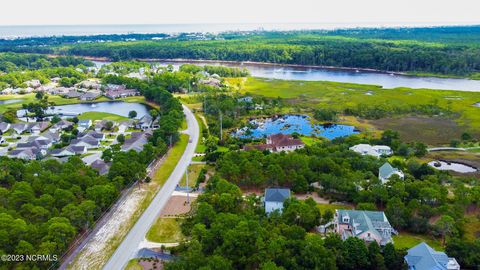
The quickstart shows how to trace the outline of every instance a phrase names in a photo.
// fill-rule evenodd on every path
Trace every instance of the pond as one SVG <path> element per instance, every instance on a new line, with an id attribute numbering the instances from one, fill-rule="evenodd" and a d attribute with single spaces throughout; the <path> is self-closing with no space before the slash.
<path id="1" fill-rule="evenodd" d="M 0 100 L 0 105 L 11 104 L 21 102 L 24 100 L 20 99 L 10 99 L 8 100 Z"/>
<path id="2" fill-rule="evenodd" d="M 47 114 L 58 114 L 59 116 L 72 117 L 81 114 L 85 112 L 101 112 L 114 114 L 126 117 L 128 117 L 128 113 L 133 110 L 137 112 L 137 119 L 138 119 L 147 114 L 149 109 L 146 105 L 139 103 L 129 103 L 121 101 L 106 101 L 108 102 L 88 103 L 83 103 L 64 105 L 55 106 L 47 110 Z M 25 110 L 17 110 L 17 117 L 21 118 L 21 117 L 25 116 Z"/>
<path id="3" fill-rule="evenodd" d="M 476 168 L 463 164 L 459 163 L 440 161 L 432 161 L 427 164 L 439 170 L 446 170 L 453 171 L 461 173 L 470 173 L 475 172 L 478 170 Z"/>
<path id="4" fill-rule="evenodd" d="M 263 119 L 254 119 L 249 122 L 253 128 L 244 127 L 239 129 L 231 135 L 242 138 L 261 138 L 273 134 L 279 134 L 277 133 L 288 134 L 297 133 L 308 136 L 321 136 L 331 140 L 335 138 L 347 136 L 360 133 L 353 126 L 334 124 L 313 124 L 312 120 L 309 116 L 301 115 L 286 115 L 278 117 Z"/>

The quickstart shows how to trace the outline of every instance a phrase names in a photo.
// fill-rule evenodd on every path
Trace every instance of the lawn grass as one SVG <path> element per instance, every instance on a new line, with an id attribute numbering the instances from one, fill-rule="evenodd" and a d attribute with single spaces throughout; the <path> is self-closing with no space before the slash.
<path id="1" fill-rule="evenodd" d="M 317 206 L 318 209 L 320 209 L 320 211 L 323 215 L 324 214 L 326 210 L 330 210 L 333 212 L 335 212 L 336 209 L 352 209 L 352 206 L 348 205 L 338 204 L 322 204 L 318 203 Z"/>
<path id="2" fill-rule="evenodd" d="M 196 181 L 200 173 L 201 169 L 206 167 L 206 165 L 204 164 L 191 164 L 189 167 L 189 187 L 194 187 L 196 183 Z M 179 184 L 181 186 L 186 186 L 186 175 L 184 174 Z"/>
<path id="3" fill-rule="evenodd" d="M 405 232 L 400 232 L 399 235 L 394 235 L 393 238 L 394 242 L 394 246 L 398 249 L 409 249 L 422 242 L 426 242 L 427 244 L 433 248 L 438 251 L 443 251 L 444 249 L 441 244 L 441 240 L 439 239 L 435 239 L 431 237 L 423 235 L 413 234 Z"/>
<path id="4" fill-rule="evenodd" d="M 480 235 L 480 219 L 475 215 L 467 215 L 466 218 L 465 216 L 466 220 L 464 227 L 465 233 L 464 238 L 470 241 L 474 241 L 478 239 L 478 235 Z"/>
<path id="5" fill-rule="evenodd" d="M 146 234 L 146 239 L 153 242 L 162 243 L 173 243 L 181 241 L 183 239 L 183 235 L 180 228 L 180 220 L 176 218 L 158 218 L 154 224 Z"/>
<path id="6" fill-rule="evenodd" d="M 203 142 L 204 137 L 203 136 L 203 130 L 207 128 L 206 127 L 202 117 L 198 114 L 200 113 L 195 113 L 195 117 L 197 121 L 199 124 L 199 132 L 200 136 L 199 137 L 197 146 L 195 152 L 198 153 L 205 153 L 206 149 L 206 147 Z"/>
<path id="7" fill-rule="evenodd" d="M 300 138 L 304 144 L 309 146 L 322 141 L 322 139 L 317 137 L 313 137 L 301 136 Z"/>
<path id="8" fill-rule="evenodd" d="M 114 114 L 102 112 L 97 112 L 91 111 L 93 112 L 86 112 L 79 115 L 78 114 L 78 119 L 82 120 L 83 119 L 89 119 L 93 121 L 100 120 L 106 120 L 118 122 L 129 120 L 129 118 Z"/>
<path id="9" fill-rule="evenodd" d="M 373 106 L 386 104 L 395 107 L 402 107 L 406 105 L 430 105 L 434 104 L 440 108 L 447 109 L 459 116 L 452 120 L 459 126 L 453 128 L 465 131 L 469 131 L 479 135 L 480 133 L 480 108 L 472 105 L 480 101 L 480 92 L 453 91 L 447 90 L 417 89 L 405 88 L 385 89 L 379 86 L 319 81 L 293 81 L 258 78 L 249 77 L 240 91 L 246 94 L 256 95 L 274 98 L 280 97 L 287 100 L 288 104 L 302 108 L 330 108 L 338 111 L 343 112 L 345 108 L 355 108 L 366 105 Z M 365 126 L 375 128 L 374 125 L 366 121 Z M 366 95 L 367 91 L 373 95 Z"/>
<path id="10" fill-rule="evenodd" d="M 167 155 L 164 161 L 163 161 L 161 169 L 157 170 L 154 175 L 152 181 L 158 184 L 163 185 L 166 181 L 177 164 L 179 160 L 183 154 L 188 143 L 189 136 L 185 134 L 181 134 L 180 139 L 174 146 Z"/>
<path id="11" fill-rule="evenodd" d="M 143 268 L 139 263 L 138 259 L 134 259 L 130 260 L 125 268 L 125 270 L 143 270 Z"/>

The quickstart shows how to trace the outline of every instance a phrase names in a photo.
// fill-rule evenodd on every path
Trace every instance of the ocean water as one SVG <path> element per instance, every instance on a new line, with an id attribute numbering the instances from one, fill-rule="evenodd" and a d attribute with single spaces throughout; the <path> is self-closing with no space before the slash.
<path id="1" fill-rule="evenodd" d="M 105 34 L 129 34 L 133 33 L 140 34 L 150 34 L 163 33 L 167 34 L 201 32 L 216 33 L 229 31 L 280 30 L 286 31 L 291 30 L 306 30 L 323 29 L 327 30 L 343 28 L 368 27 L 393 27 L 432 26 L 436 24 L 431 24 L 413 23 L 409 24 L 381 23 L 289 23 L 266 23 L 262 24 L 248 23 L 244 24 L 147 24 L 103 25 L 38 25 L 0 26 L 0 38 L 35 37 L 58 36 L 81 36 Z"/>

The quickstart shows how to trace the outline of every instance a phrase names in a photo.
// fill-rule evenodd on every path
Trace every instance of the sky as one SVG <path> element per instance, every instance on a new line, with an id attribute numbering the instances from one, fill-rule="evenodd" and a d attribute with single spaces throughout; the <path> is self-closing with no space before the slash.
<path id="1" fill-rule="evenodd" d="M 0 2 L 0 25 L 69 25 L 98 24 L 180 24 L 213 23 L 328 23 L 396 25 L 409 24 L 480 24 L 480 0 L 402 0 L 398 1 L 388 0 L 296 0 L 292 1 L 274 0 L 242 0 L 238 1 L 218 0 L 84 0 L 77 1 L 66 0 L 5 0 Z"/>

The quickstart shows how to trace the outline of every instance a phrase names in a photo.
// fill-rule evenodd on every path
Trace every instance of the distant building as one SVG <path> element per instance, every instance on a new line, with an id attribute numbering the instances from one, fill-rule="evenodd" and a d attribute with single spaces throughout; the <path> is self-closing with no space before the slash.
<path id="1" fill-rule="evenodd" d="M 393 154 L 393 152 L 389 146 L 381 145 L 374 145 L 374 146 L 367 144 L 360 144 L 350 147 L 350 151 L 351 150 L 358 153 L 362 155 L 366 155 L 373 156 L 378 158 L 383 155 L 386 156 Z"/>
<path id="2" fill-rule="evenodd" d="M 283 151 L 288 152 L 303 148 L 306 146 L 300 139 L 294 139 L 291 135 L 279 134 L 275 134 L 267 137 L 266 144 L 254 144 L 245 146 L 244 150 L 249 150 L 256 149 L 260 151 L 267 150 L 271 152 L 281 152 Z"/>
<path id="3" fill-rule="evenodd" d="M 76 90 L 71 90 L 67 92 L 62 95 L 63 97 L 68 98 L 78 98 L 80 97 L 85 93 L 81 92 L 80 92 Z"/>
<path id="4" fill-rule="evenodd" d="M 71 145 L 64 148 L 58 149 L 54 149 L 50 151 L 50 154 L 55 157 L 61 157 L 70 156 L 79 155 L 87 153 L 87 148 L 84 146 L 73 146 Z"/>
<path id="5" fill-rule="evenodd" d="M 409 270 L 460 270 L 460 266 L 455 258 L 447 256 L 444 252 L 440 252 L 436 251 L 424 242 L 423 242 L 408 250 L 408 254 L 404 258 Z"/>
<path id="6" fill-rule="evenodd" d="M 280 188 L 267 188 L 266 190 L 265 188 L 264 202 L 265 212 L 268 214 L 272 212 L 277 210 L 282 213 L 284 201 L 289 198 L 290 198 L 290 189 Z"/>
<path id="7" fill-rule="evenodd" d="M 378 177 L 384 185 L 386 183 L 391 176 L 396 175 L 401 179 L 404 179 L 404 173 L 400 170 L 391 166 L 387 161 L 386 163 L 379 168 L 379 173 Z"/>
<path id="8" fill-rule="evenodd" d="M 334 221 L 335 226 L 335 230 L 341 237 L 343 241 L 350 237 L 357 237 L 368 243 L 375 241 L 382 246 L 388 243 L 393 243 L 392 234 L 396 232 L 390 224 L 383 211 L 368 211 L 346 210 L 336 210 Z"/>

